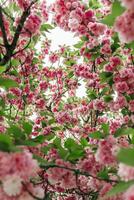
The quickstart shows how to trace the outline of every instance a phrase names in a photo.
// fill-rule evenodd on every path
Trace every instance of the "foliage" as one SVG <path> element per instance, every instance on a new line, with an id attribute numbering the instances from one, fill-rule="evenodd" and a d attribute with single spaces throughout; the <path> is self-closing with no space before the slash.
<path id="1" fill-rule="evenodd" d="M 48 8 L 48 1 L 34 0 L 9 0 L 7 1 L 1 0 L 0 5 L 0 199 L 7 200 L 88 200 L 131 200 L 134 196 L 134 82 L 134 25 L 133 23 L 134 5 L 133 1 L 121 0 L 123 1 L 112 0 L 90 0 L 86 3 L 82 1 L 71 0 L 55 0 L 52 6 Z M 75 36 L 79 37 L 79 41 L 75 45 L 70 47 L 65 45 L 59 46 L 57 50 L 52 50 L 52 43 L 48 38 L 51 33 L 57 26 L 66 31 L 70 31 Z M 79 96 L 81 85 L 85 90 L 85 95 Z"/>

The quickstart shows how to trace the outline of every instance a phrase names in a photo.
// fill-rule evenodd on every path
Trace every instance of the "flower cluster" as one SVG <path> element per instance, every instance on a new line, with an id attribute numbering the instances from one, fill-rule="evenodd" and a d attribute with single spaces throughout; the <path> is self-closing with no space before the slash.
<path id="1" fill-rule="evenodd" d="M 119 34 L 120 39 L 125 43 L 128 43 L 133 41 L 134 39 L 134 27 L 133 29 L 134 25 L 133 23 L 134 19 L 134 14 L 133 10 L 134 6 L 134 1 L 132 0 L 128 1 L 130 0 L 122 0 L 122 5 L 126 7 L 127 9 L 123 14 L 116 19 L 115 28 L 115 32 L 116 30 Z"/>
<path id="2" fill-rule="evenodd" d="M 31 154 L 28 152 L 8 153 L 0 152 L 0 171 L 1 169 L 0 176 L 0 180 L 2 184 L 2 186 L 0 194 L 1 200 L 2 198 L 7 199 L 21 199 L 25 192 L 28 197 L 28 193 L 25 190 L 25 188 L 23 184 L 27 184 L 30 180 L 30 176 L 31 177 L 35 176 L 39 169 L 38 166 L 37 161 L 32 158 L 32 154 Z"/>

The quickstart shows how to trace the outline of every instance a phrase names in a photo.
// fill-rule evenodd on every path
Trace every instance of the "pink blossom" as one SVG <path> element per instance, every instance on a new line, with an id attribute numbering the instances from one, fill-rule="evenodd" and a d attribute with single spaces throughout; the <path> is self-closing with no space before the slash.
<path id="1" fill-rule="evenodd" d="M 45 100 L 42 98 L 41 98 L 37 100 L 36 103 L 36 107 L 39 109 L 43 109 L 45 106 Z"/>
<path id="2" fill-rule="evenodd" d="M 43 16 L 43 20 L 46 21 L 48 21 L 48 11 L 46 3 L 46 0 L 43 0 L 41 6 L 41 11 Z"/>
<path id="3" fill-rule="evenodd" d="M 133 10 L 131 11 L 132 10 L 128 10 L 124 12 L 121 16 L 117 17 L 115 24 L 115 31 L 118 32 L 120 39 L 122 42 L 127 43 L 132 42 L 134 39 L 134 12 Z"/>
<path id="4" fill-rule="evenodd" d="M 105 71 L 109 72 L 113 72 L 115 68 L 113 68 L 115 67 L 109 64 L 108 64 L 106 65 L 105 66 Z"/>
<path id="5" fill-rule="evenodd" d="M 126 181 L 133 180 L 134 178 L 134 167 L 128 166 L 122 163 L 120 163 L 119 166 L 118 174 L 121 178 L 122 180 Z"/>
<path id="6" fill-rule="evenodd" d="M 79 161 L 78 165 L 76 166 L 83 171 L 87 172 L 93 175 L 95 175 L 97 172 L 98 171 L 102 168 L 100 166 L 96 161 L 94 155 L 91 153 L 89 153 L 87 157 L 87 158 L 84 159 Z"/>
<path id="7" fill-rule="evenodd" d="M 132 0 L 120 0 L 122 3 L 122 5 L 129 9 L 134 9 L 134 1 Z"/>
<path id="8" fill-rule="evenodd" d="M 111 138 L 112 140 L 109 139 L 105 140 L 101 140 L 99 143 L 98 149 L 95 156 L 96 158 L 96 162 L 97 160 L 100 164 L 107 165 L 113 165 L 116 161 L 116 160 L 112 152 L 112 149 L 114 145 L 115 141 L 111 136 Z"/>
<path id="9" fill-rule="evenodd" d="M 109 183 L 103 183 L 101 191 L 100 190 L 100 194 L 99 197 L 100 195 L 100 200 L 125 200 L 122 198 L 122 194 L 116 195 L 117 196 L 107 197 L 107 192 L 111 190 L 112 189 L 112 185 Z"/>
<path id="10" fill-rule="evenodd" d="M 134 185 L 133 185 L 130 187 L 129 188 L 125 193 L 123 196 L 124 198 L 124 200 L 134 200 Z"/>
<path id="11" fill-rule="evenodd" d="M 36 34 L 39 29 L 41 25 L 41 20 L 39 16 L 34 14 L 31 14 L 28 18 L 26 22 L 25 23 L 25 29 L 28 29 L 29 30 L 31 34 Z"/>
<path id="12" fill-rule="evenodd" d="M 53 184 L 59 183 L 61 187 L 67 189 L 71 189 L 76 187 L 76 182 L 75 175 L 69 170 L 63 168 L 57 167 L 53 167 L 55 168 L 52 168 L 48 170 L 47 169 L 48 178 L 52 185 Z M 65 167 L 71 167 L 70 163 L 62 161 L 63 160 L 57 159 L 56 162 L 57 165 Z"/>
<path id="13" fill-rule="evenodd" d="M 73 31 L 76 31 L 78 29 L 79 25 L 80 25 L 78 20 L 74 18 L 70 19 L 69 18 L 69 23 L 68 24 L 69 28 Z"/>
<path id="14" fill-rule="evenodd" d="M 111 54 L 112 50 L 111 52 L 111 48 L 110 44 L 107 44 L 103 45 L 103 46 L 100 50 L 101 53 L 104 54 Z"/>
<path id="15" fill-rule="evenodd" d="M 6 130 L 6 129 L 5 125 L 1 124 L 0 125 L 0 133 L 4 133 Z"/>
<path id="16" fill-rule="evenodd" d="M 4 177 L 7 175 L 14 174 L 14 173 L 19 175 L 22 179 L 27 180 L 28 180 L 30 176 L 35 175 L 38 169 L 37 161 L 32 159 L 32 154 L 28 153 L 30 152 L 17 153 L 13 153 L 11 154 L 3 152 L 0 152 L 0 179 Z"/>
<path id="17" fill-rule="evenodd" d="M 111 57 L 110 58 L 110 64 L 114 67 L 116 67 L 121 64 L 121 58 L 120 58 L 117 56 L 113 56 Z"/>
<path id="18" fill-rule="evenodd" d="M 95 36 L 99 36 L 103 34 L 104 34 L 105 30 L 106 30 L 106 26 L 100 23 L 95 23 L 97 22 L 92 23 L 94 22 L 89 22 L 88 25 L 89 32 L 90 30 Z"/>
<path id="19" fill-rule="evenodd" d="M 127 92 L 129 88 L 126 82 L 124 81 L 120 82 L 115 83 L 115 87 L 118 92 L 122 93 Z"/>
<path id="20" fill-rule="evenodd" d="M 134 100 L 131 100 L 129 103 L 129 110 L 132 112 L 134 112 Z"/>
<path id="21" fill-rule="evenodd" d="M 21 193 L 22 187 L 22 180 L 18 175 L 14 174 L 15 175 L 6 175 L 2 181 L 3 190 L 6 194 L 6 195 L 10 196 L 10 197 L 19 195 Z"/>
<path id="22" fill-rule="evenodd" d="M 30 0 L 16 0 L 16 1 L 21 9 L 25 9 L 23 10 L 27 9 L 30 4 Z"/>
<path id="23" fill-rule="evenodd" d="M 51 127 L 49 126 L 45 127 L 43 130 L 43 134 L 46 135 L 50 134 L 51 132 Z"/>
<path id="24" fill-rule="evenodd" d="M 48 83 L 46 81 L 42 81 L 41 83 L 40 81 L 39 87 L 40 85 L 40 90 L 46 90 L 48 87 Z"/>
<path id="25" fill-rule="evenodd" d="M 57 54 L 53 53 L 51 53 L 51 55 L 49 57 L 50 62 L 53 63 L 57 62 L 59 57 L 58 56 Z"/>
<path id="26" fill-rule="evenodd" d="M 96 110 L 98 110 L 103 111 L 106 107 L 106 106 L 103 100 L 99 99 L 96 99 L 93 104 L 93 108 Z"/>
<path id="27" fill-rule="evenodd" d="M 92 20 L 94 16 L 94 11 L 90 9 L 91 10 L 87 10 L 84 15 L 85 19 L 90 20 Z"/>

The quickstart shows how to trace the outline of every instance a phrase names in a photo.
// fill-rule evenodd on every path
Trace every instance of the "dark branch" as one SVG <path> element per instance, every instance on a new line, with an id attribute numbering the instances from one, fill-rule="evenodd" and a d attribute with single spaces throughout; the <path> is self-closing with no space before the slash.
<path id="1" fill-rule="evenodd" d="M 101 178 L 97 177 L 86 172 L 83 172 L 77 169 L 67 167 L 54 164 L 51 164 L 47 165 L 42 165 L 41 168 L 45 168 L 43 169 L 48 170 L 50 168 L 59 168 L 67 170 L 74 172 L 75 176 L 77 174 L 78 175 L 82 175 L 87 177 L 91 177 L 97 179 L 101 181 L 104 181 L 112 183 L 118 183 L 118 181 L 116 180 L 108 179 L 108 180 Z"/>
<path id="2" fill-rule="evenodd" d="M 30 31 L 28 30 L 27 30 L 30 36 L 29 35 L 30 38 L 28 42 L 24 48 L 19 50 L 14 53 L 13 53 L 12 57 L 13 56 L 23 51 L 28 48 L 31 42 L 31 37 L 32 35 Z"/>
<path id="3" fill-rule="evenodd" d="M 20 19 L 20 21 L 16 29 L 12 43 L 12 44 L 7 46 L 6 44 L 5 46 L 6 50 L 6 54 L 3 58 L 0 63 L 1 66 L 4 65 L 9 62 L 10 58 L 13 56 L 13 52 L 15 49 L 20 36 L 22 30 L 24 26 L 24 24 L 27 18 L 30 14 L 30 10 L 33 4 L 37 2 L 37 0 L 33 0 L 35 1 L 32 1 L 28 8 L 24 11 Z M 5 38 L 6 36 L 7 35 L 3 34 L 4 43 L 6 42 Z M 1 12 L 2 14 L 2 9 Z M 1 20 L 0 22 L 2 23 Z"/>
<path id="4" fill-rule="evenodd" d="M 9 18 L 14 22 L 15 20 L 10 14 L 6 12 L 4 8 L 1 7 L 2 12 Z"/>
<path id="5" fill-rule="evenodd" d="M 22 15 L 19 23 L 15 32 L 14 38 L 12 43 L 11 46 L 12 52 L 14 50 L 16 46 L 21 32 L 23 28 L 25 22 L 27 18 L 30 14 L 30 9 L 32 6 L 36 1 L 32 1 L 29 7 L 24 11 Z"/>
<path id="6" fill-rule="evenodd" d="M 4 23 L 2 9 L 0 5 L 0 26 L 1 30 L 4 43 L 6 50 L 9 46 L 9 43 L 8 42 L 5 28 Z"/>

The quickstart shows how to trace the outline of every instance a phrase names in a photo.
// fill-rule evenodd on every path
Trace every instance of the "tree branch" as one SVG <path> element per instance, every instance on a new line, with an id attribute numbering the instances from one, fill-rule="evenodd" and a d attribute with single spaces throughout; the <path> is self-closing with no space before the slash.
<path id="1" fill-rule="evenodd" d="M 76 174 L 81 175 L 88 177 L 91 177 L 97 179 L 101 181 L 105 181 L 111 183 L 118 183 L 118 181 L 116 180 L 108 179 L 108 180 L 94 176 L 86 172 L 83 172 L 78 169 L 71 168 L 67 167 L 54 164 L 51 164 L 47 165 L 41 165 L 41 169 L 42 168 L 46 170 L 48 170 L 50 168 L 59 168 L 68 170 L 74 172 L 75 176 Z"/>
<path id="2" fill-rule="evenodd" d="M 16 29 L 13 40 L 11 45 L 8 45 L 8 48 L 6 44 L 5 46 L 7 52 L 6 53 L 6 54 L 0 62 L 1 67 L 2 66 L 6 64 L 10 59 L 13 55 L 13 52 L 15 49 L 19 38 L 22 30 L 24 26 L 24 24 L 27 18 L 30 14 L 30 10 L 33 4 L 34 4 L 39 0 L 36 0 L 32 1 L 28 8 L 24 11 L 20 19 L 20 21 Z M 5 37 L 8 37 L 4 34 L 7 34 L 3 32 L 3 35 L 4 43 L 7 42 Z M 1 11 L 2 13 L 2 10 Z M 1 24 L 2 26 L 2 23 Z"/>
<path id="3" fill-rule="evenodd" d="M 2 7 L 0 5 L 0 26 L 1 30 L 4 43 L 6 50 L 9 46 L 9 43 L 8 42 L 5 28 L 4 23 L 2 11 Z"/>

